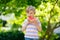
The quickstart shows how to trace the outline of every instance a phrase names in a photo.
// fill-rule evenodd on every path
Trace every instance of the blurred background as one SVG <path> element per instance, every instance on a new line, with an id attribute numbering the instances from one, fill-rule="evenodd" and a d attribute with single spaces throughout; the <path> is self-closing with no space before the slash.
<path id="1" fill-rule="evenodd" d="M 60 0 L 0 0 L 0 40 L 24 40 L 24 33 L 21 31 L 22 23 L 27 17 L 26 14 L 26 7 L 30 5 L 34 6 L 36 8 L 36 12 L 35 16 L 39 18 L 40 22 L 41 22 L 42 28 L 43 29 L 42 32 L 39 32 L 40 40 L 59 40 L 60 38 Z"/>

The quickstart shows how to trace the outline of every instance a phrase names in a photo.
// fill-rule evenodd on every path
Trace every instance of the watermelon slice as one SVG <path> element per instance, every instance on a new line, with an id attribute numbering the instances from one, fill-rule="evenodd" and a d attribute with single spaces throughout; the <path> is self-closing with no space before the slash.
<path id="1" fill-rule="evenodd" d="M 31 16 L 29 16 L 28 19 L 31 20 L 35 20 L 35 18 Z"/>

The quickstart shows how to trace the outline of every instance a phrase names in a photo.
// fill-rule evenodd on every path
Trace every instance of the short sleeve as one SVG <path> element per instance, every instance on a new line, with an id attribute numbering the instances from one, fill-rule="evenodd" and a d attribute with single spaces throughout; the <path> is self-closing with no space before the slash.
<path id="1" fill-rule="evenodd" d="M 28 21 L 27 20 L 26 18 L 22 24 L 22 27 L 25 27 L 26 26 Z"/>

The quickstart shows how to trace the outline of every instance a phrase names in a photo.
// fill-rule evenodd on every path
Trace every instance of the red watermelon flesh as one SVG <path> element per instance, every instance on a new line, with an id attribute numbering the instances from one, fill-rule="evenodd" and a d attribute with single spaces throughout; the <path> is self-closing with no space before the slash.
<path id="1" fill-rule="evenodd" d="M 34 20 L 35 18 L 31 16 L 29 16 L 28 19 L 30 20 Z"/>

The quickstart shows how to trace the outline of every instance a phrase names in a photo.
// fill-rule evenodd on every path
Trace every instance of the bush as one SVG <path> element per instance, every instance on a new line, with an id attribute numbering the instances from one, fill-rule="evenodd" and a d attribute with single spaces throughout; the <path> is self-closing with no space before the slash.
<path id="1" fill-rule="evenodd" d="M 0 40 L 24 40 L 24 36 L 23 32 L 19 31 L 11 31 L 7 32 L 1 32 L 0 35 Z"/>
<path id="2" fill-rule="evenodd" d="M 60 40 L 60 33 L 57 34 L 59 37 L 54 40 Z"/>

